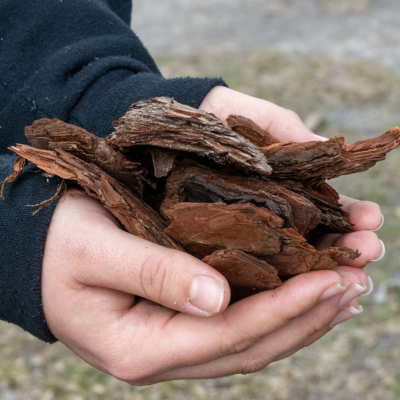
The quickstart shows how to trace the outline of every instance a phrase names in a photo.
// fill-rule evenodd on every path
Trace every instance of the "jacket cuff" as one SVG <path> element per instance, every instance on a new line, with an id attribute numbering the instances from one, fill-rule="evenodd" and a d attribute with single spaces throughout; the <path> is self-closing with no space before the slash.
<path id="1" fill-rule="evenodd" d="M 36 171 L 36 167 L 30 163 L 23 174 L 5 189 L 4 199 L 0 199 L 0 225 L 2 229 L 2 245 L 0 249 L 0 319 L 17 325 L 42 340 L 51 343 L 57 340 L 50 331 L 46 323 L 42 307 L 41 286 L 42 260 L 48 228 L 57 202 L 52 202 L 35 215 L 32 215 L 36 208 L 27 206 L 37 204 L 52 197 L 61 181 L 58 177 L 48 180 Z M 14 156 L 5 155 L 0 157 L 0 179 L 1 183 L 13 170 Z"/>

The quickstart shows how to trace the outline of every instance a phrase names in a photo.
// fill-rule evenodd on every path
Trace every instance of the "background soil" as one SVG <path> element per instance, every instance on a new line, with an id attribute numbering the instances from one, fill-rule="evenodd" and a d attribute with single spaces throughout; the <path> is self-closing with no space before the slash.
<path id="1" fill-rule="evenodd" d="M 328 137 L 343 134 L 349 142 L 383 133 L 392 126 L 400 124 L 400 45 L 399 2 L 395 0 L 204 0 L 200 2 L 185 0 L 135 0 L 132 27 L 154 56 L 164 76 L 222 76 L 232 88 L 266 99 L 296 111 L 313 130 Z M 363 314 L 337 327 L 314 345 L 255 374 L 204 381 L 177 381 L 141 388 L 133 388 L 93 369 L 60 344 L 45 345 L 19 329 L 4 323 L 0 323 L 0 398 L 7 400 L 22 399 L 42 400 L 61 399 L 211 399 L 234 400 L 239 399 L 353 400 L 398 399 L 400 395 L 400 294 L 397 287 L 400 283 L 399 261 L 400 251 L 400 185 L 397 178 L 400 165 L 400 149 L 390 154 L 387 161 L 360 175 L 337 179 L 331 184 L 348 196 L 380 202 L 387 222 L 378 234 L 387 246 L 384 260 L 366 266 L 375 283 L 374 294 L 360 300 L 365 309 Z"/>

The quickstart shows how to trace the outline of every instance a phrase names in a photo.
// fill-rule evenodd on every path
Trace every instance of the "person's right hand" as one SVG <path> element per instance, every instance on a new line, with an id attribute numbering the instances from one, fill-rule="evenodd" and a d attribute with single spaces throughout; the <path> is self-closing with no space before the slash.
<path id="1" fill-rule="evenodd" d="M 361 268 L 339 267 L 332 271 L 318 271 L 299 275 L 287 281 L 279 288 L 254 295 L 229 306 L 229 287 L 225 278 L 212 268 L 190 255 L 162 247 L 138 238 L 122 230 L 115 219 L 100 203 L 84 194 L 77 193 L 60 201 L 53 216 L 46 242 L 42 278 L 42 296 L 44 313 L 50 330 L 58 339 L 93 366 L 131 384 L 145 385 L 173 379 L 196 378 L 211 378 L 240 373 L 246 374 L 260 370 L 272 362 L 287 356 L 318 339 L 336 324 L 352 317 L 357 313 L 357 296 L 368 290 L 368 278 Z"/>

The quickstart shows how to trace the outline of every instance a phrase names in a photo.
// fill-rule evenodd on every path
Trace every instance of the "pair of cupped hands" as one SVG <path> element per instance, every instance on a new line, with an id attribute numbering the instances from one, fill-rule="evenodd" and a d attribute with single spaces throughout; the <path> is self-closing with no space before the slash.
<path id="1" fill-rule="evenodd" d="M 42 301 L 46 321 L 53 334 L 80 357 L 96 368 L 134 385 L 146 385 L 169 380 L 193 378 L 213 378 L 240 373 L 245 374 L 256 372 L 273 362 L 284 358 L 313 343 L 339 323 L 349 319 L 363 311 L 356 298 L 372 291 L 372 281 L 362 269 L 366 264 L 383 256 L 384 246 L 373 231 L 381 226 L 383 217 L 377 204 L 341 196 L 340 200 L 353 225 L 353 232 L 346 234 L 323 234 L 316 239 L 315 246 L 320 249 L 332 246 L 346 246 L 359 251 L 362 255 L 353 261 L 346 260 L 332 271 L 316 271 L 303 274 L 288 280 L 279 288 L 254 295 L 229 306 L 230 288 L 225 278 L 210 266 L 188 254 L 156 245 L 125 232 L 113 216 L 97 201 L 82 192 L 65 196 L 57 205 L 50 225 L 45 247 L 42 277 Z M 295 113 L 266 101 L 245 95 L 224 87 L 214 87 L 203 100 L 200 109 L 213 113 L 223 120 L 230 114 L 239 114 L 250 118 L 282 141 L 302 141 L 325 140 L 308 130 Z"/>

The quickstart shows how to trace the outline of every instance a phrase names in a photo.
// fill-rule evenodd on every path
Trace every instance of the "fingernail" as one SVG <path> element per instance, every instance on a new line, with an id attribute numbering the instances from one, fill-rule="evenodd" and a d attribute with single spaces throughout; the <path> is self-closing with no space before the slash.
<path id="1" fill-rule="evenodd" d="M 314 135 L 317 139 L 318 140 L 325 141 L 329 140 L 328 138 L 318 135 L 314 134 Z"/>
<path id="2" fill-rule="evenodd" d="M 373 230 L 375 232 L 379 230 L 383 226 L 384 222 L 384 216 L 385 215 L 381 214 L 382 216 L 382 220 L 381 224 L 377 229 Z"/>
<path id="3" fill-rule="evenodd" d="M 324 291 L 319 300 L 321 302 L 326 300 L 338 294 L 344 292 L 347 288 L 344 286 L 339 285 L 341 284 L 334 284 Z"/>
<path id="4" fill-rule="evenodd" d="M 353 306 L 346 307 L 345 309 L 338 313 L 331 323 L 331 328 L 333 328 L 337 325 L 350 319 L 357 315 L 362 313 L 363 312 L 363 308 L 360 304 L 357 309 Z"/>
<path id="5" fill-rule="evenodd" d="M 384 257 L 385 253 L 385 246 L 382 240 L 379 240 L 381 244 L 382 250 L 381 256 L 377 259 L 373 260 L 371 260 L 371 262 L 375 262 L 380 260 Z"/>
<path id="6" fill-rule="evenodd" d="M 352 284 L 349 288 L 344 294 L 339 304 L 339 308 L 341 308 L 351 301 L 359 296 L 369 288 L 366 285 Z"/>
<path id="7" fill-rule="evenodd" d="M 366 296 L 370 294 L 373 290 L 373 282 L 370 276 L 368 276 L 368 287 L 367 292 L 363 293 L 363 294 L 360 295 L 362 296 Z"/>
<path id="8" fill-rule="evenodd" d="M 190 292 L 190 299 L 191 304 L 204 311 L 210 314 L 217 313 L 220 309 L 223 301 L 224 295 L 224 286 L 223 282 L 218 281 L 212 277 L 204 276 L 200 276 L 195 279 L 192 284 Z"/>

